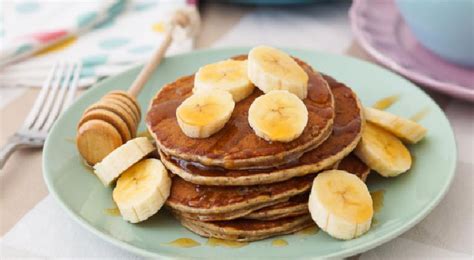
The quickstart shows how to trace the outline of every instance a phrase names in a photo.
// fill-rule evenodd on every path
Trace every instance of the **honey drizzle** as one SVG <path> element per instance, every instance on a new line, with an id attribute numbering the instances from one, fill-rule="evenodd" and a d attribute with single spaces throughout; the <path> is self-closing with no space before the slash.
<path id="1" fill-rule="evenodd" d="M 315 225 L 308 227 L 301 230 L 295 233 L 298 235 L 305 235 L 305 236 L 317 234 L 319 230 L 319 228 Z"/>
<path id="2" fill-rule="evenodd" d="M 272 241 L 272 246 L 277 247 L 284 247 L 288 245 L 288 242 L 286 240 L 282 239 L 276 239 Z"/>
<path id="3" fill-rule="evenodd" d="M 395 95 L 394 95 L 383 98 L 375 102 L 373 106 L 372 104 L 372 107 L 377 109 L 384 110 L 388 108 L 393 105 L 393 104 L 399 100 L 400 96 L 399 94 Z"/>
<path id="4" fill-rule="evenodd" d="M 377 191 L 370 192 L 371 198 L 372 196 L 373 206 L 374 212 L 376 213 L 380 211 L 384 205 L 384 196 L 385 190 L 375 190 Z"/>
<path id="5" fill-rule="evenodd" d="M 239 248 L 248 245 L 248 242 L 242 242 L 227 240 L 216 238 L 211 237 L 211 238 L 208 239 L 207 244 L 208 245 L 212 247 L 220 246 L 232 248 Z"/>
<path id="6" fill-rule="evenodd" d="M 416 122 L 417 121 L 419 121 L 423 119 L 430 111 L 431 110 L 427 107 L 426 107 L 422 109 L 410 117 L 410 119 Z"/>
<path id="7" fill-rule="evenodd" d="M 113 207 L 115 208 L 108 208 L 104 210 L 105 214 L 112 216 L 121 216 L 120 209 L 119 211 L 118 207 Z"/>
<path id="8" fill-rule="evenodd" d="M 185 248 L 190 248 L 202 245 L 200 243 L 190 238 L 179 238 L 166 244 L 174 247 Z"/>

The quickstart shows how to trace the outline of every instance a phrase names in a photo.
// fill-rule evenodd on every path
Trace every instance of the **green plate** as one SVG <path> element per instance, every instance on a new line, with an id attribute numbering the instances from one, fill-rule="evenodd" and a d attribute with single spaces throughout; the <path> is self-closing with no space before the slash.
<path id="1" fill-rule="evenodd" d="M 370 190 L 385 190 L 384 206 L 374 217 L 376 221 L 370 231 L 359 238 L 348 241 L 340 241 L 332 238 L 322 231 L 310 236 L 296 235 L 281 236 L 289 242 L 287 247 L 272 247 L 272 238 L 252 243 L 240 248 L 212 247 L 206 244 L 207 239 L 198 236 L 185 229 L 164 210 L 141 224 L 130 224 L 117 217 L 106 213 L 106 209 L 114 207 L 110 188 L 104 188 L 98 179 L 84 166 L 72 140 L 76 133 L 76 125 L 84 109 L 98 100 L 107 92 L 116 89 L 125 89 L 132 83 L 140 68 L 135 68 L 103 81 L 82 95 L 61 117 L 54 126 L 44 146 L 43 169 L 44 177 L 50 192 L 70 215 L 84 227 L 100 237 L 120 247 L 145 256 L 202 257 L 239 258 L 258 257 L 344 257 L 363 252 L 390 240 L 406 231 L 424 218 L 437 204 L 447 191 L 453 178 L 455 170 L 456 154 L 454 136 L 447 119 L 438 106 L 421 90 L 408 81 L 386 70 L 372 64 L 348 57 L 316 52 L 290 49 L 289 53 L 304 60 L 320 71 L 328 74 L 352 87 L 365 105 L 372 105 L 376 100 L 396 94 L 401 95 L 401 99 L 388 110 L 406 118 L 425 108 L 430 112 L 420 121 L 428 130 L 428 134 L 424 140 L 410 148 L 414 157 L 414 165 L 410 171 L 396 178 L 385 179 L 372 174 L 369 179 L 368 184 Z M 249 48 L 230 48 L 198 51 L 166 58 L 139 96 L 142 111 L 146 112 L 150 100 L 163 85 L 185 75 L 192 74 L 202 65 L 225 59 L 231 56 L 248 52 Z M 191 238 L 201 243 L 201 246 L 190 248 L 178 248 L 167 245 L 170 241 L 184 237 Z M 145 129 L 143 121 L 139 129 Z"/>

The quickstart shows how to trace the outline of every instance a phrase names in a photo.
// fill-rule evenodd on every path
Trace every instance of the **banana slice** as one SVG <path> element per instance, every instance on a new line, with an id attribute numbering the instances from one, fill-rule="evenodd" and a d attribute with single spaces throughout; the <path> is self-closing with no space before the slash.
<path id="1" fill-rule="evenodd" d="M 250 81 L 247 75 L 247 61 L 235 60 L 226 60 L 223 61 L 207 65 L 199 69 L 195 76 L 193 92 L 197 92 L 202 90 L 207 91 L 211 91 L 217 89 L 227 91 L 232 95 L 235 102 L 242 100 L 250 95 L 254 91 L 254 86 Z"/>
<path id="2" fill-rule="evenodd" d="M 403 118 L 385 111 L 380 110 L 369 107 L 365 107 L 364 112 L 366 120 L 372 123 L 381 127 L 390 132 L 404 141 L 412 144 L 416 143 L 422 139 L 427 133 L 427 129 L 421 125 L 411 120 Z"/>
<path id="3" fill-rule="evenodd" d="M 370 228 L 373 215 L 373 208 L 372 199 L 365 183 L 356 176 L 345 171 L 337 170 L 329 170 L 318 174 L 314 180 L 309 198 L 308 207 L 312 218 L 318 226 L 330 235 L 336 238 L 346 240 L 355 238 L 367 232 Z"/>
<path id="4" fill-rule="evenodd" d="M 171 185 L 171 180 L 166 169 L 160 161 L 156 159 L 146 159 L 134 165 L 125 171 L 119 178 L 116 186 L 113 191 L 113 199 L 117 205 L 123 218 L 131 223 L 135 223 L 143 221 L 156 213 L 163 205 L 169 196 Z"/>
<path id="5" fill-rule="evenodd" d="M 216 89 L 212 91 L 200 91 L 194 94 L 183 101 L 181 105 L 177 108 L 176 113 L 177 120 L 180 127 L 184 134 L 192 138 L 206 138 L 217 132 L 224 127 L 225 124 L 229 119 L 235 106 L 235 103 L 231 94 L 225 91 Z"/>
<path id="6" fill-rule="evenodd" d="M 250 125 L 258 136 L 263 138 L 268 141 L 272 141 L 289 142 L 297 138 L 301 135 L 307 124 L 308 120 L 308 112 L 306 107 L 302 101 L 295 95 L 285 90 L 273 90 L 266 94 L 260 96 L 254 100 L 249 109 L 248 120 Z"/>
<path id="7" fill-rule="evenodd" d="M 141 137 L 130 140 L 113 151 L 109 154 L 100 162 L 94 165 L 94 171 L 97 176 L 105 186 L 108 186 L 123 172 L 150 153 L 155 150 L 154 145 L 150 142 L 148 138 L 144 137 Z"/>
<path id="8" fill-rule="evenodd" d="M 285 53 L 277 49 L 266 46 L 259 46 L 254 48 L 249 52 L 248 59 L 248 77 L 257 87 L 265 93 L 267 93 L 272 90 L 286 90 L 296 95 L 301 99 L 305 99 L 307 95 L 308 76 L 304 70 L 297 64 L 295 60 Z"/>
<path id="9" fill-rule="evenodd" d="M 355 154 L 366 164 L 372 169 L 376 171 L 381 175 L 385 177 L 394 177 L 410 169 L 412 161 L 411 156 L 408 150 L 400 140 L 389 132 L 369 122 L 367 122 L 363 128 L 361 141 L 360 141 L 355 150 Z"/>

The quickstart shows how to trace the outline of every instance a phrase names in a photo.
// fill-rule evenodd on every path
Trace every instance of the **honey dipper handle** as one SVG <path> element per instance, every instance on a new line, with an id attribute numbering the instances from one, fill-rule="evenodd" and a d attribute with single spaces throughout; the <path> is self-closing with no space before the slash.
<path id="1" fill-rule="evenodd" d="M 176 26 L 186 27 L 190 25 L 191 21 L 188 13 L 178 10 L 174 15 L 167 31 L 163 42 L 159 48 L 155 52 L 147 64 L 143 68 L 135 80 L 130 87 L 128 91 L 129 94 L 134 97 L 137 97 L 142 88 L 148 80 L 156 68 L 160 63 L 168 48 L 171 44 L 173 39 L 173 32 Z"/>
<path id="2" fill-rule="evenodd" d="M 174 24 L 172 24 L 170 29 L 167 32 L 164 40 L 160 47 L 156 50 L 152 57 L 148 62 L 143 68 L 135 80 L 130 87 L 128 91 L 129 94 L 134 97 L 137 97 L 142 88 L 148 80 L 156 68 L 160 63 L 168 48 L 171 44 L 172 40 L 172 32 L 174 28 Z"/>

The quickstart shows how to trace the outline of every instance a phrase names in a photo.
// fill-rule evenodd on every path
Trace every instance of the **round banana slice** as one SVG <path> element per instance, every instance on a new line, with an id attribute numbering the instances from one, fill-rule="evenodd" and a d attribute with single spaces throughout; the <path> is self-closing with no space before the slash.
<path id="1" fill-rule="evenodd" d="M 427 134 L 427 129 L 421 125 L 411 120 L 403 118 L 385 111 L 380 110 L 368 107 L 364 107 L 364 112 L 366 120 L 390 132 L 404 141 L 409 143 L 414 144 L 421 140 Z"/>
<path id="2" fill-rule="evenodd" d="M 308 202 L 308 207 L 312 218 L 318 226 L 330 235 L 336 238 L 346 240 L 355 238 L 367 232 L 370 228 L 373 215 L 373 208 L 372 199 L 367 187 L 355 174 L 351 174 L 345 171 L 337 170 L 329 170 L 318 174 L 314 180 Z"/>
<path id="3" fill-rule="evenodd" d="M 224 127 L 226 123 L 230 118 L 235 105 L 232 95 L 228 92 L 218 89 L 211 91 L 200 91 L 192 95 L 182 102 L 176 111 L 176 115 L 179 126 L 185 135 L 192 138 L 206 138 L 217 132 Z"/>
<path id="4" fill-rule="evenodd" d="M 193 92 L 204 91 L 212 91 L 216 89 L 227 91 L 232 95 L 235 102 L 242 100 L 249 96 L 254 91 L 254 86 L 250 81 L 247 75 L 247 60 L 226 60 L 201 67 L 195 75 Z"/>
<path id="5" fill-rule="evenodd" d="M 117 178 L 127 169 L 150 153 L 155 150 L 155 146 L 150 142 L 148 138 L 144 137 L 139 137 L 131 140 L 122 145 L 114 150 L 109 154 L 100 162 L 94 165 L 94 172 L 104 185 L 108 186 Z"/>
<path id="6" fill-rule="evenodd" d="M 113 199 L 117 205 L 123 218 L 131 223 L 135 223 L 143 221 L 156 213 L 162 207 L 169 195 L 171 186 L 171 180 L 166 169 L 160 161 L 156 159 L 146 159 L 132 166 L 123 173 L 117 181 L 117 184 L 113 191 Z"/>
<path id="7" fill-rule="evenodd" d="M 308 120 L 308 112 L 304 103 L 295 95 L 285 90 L 275 90 L 260 96 L 254 100 L 249 109 L 248 120 L 250 125 L 257 135 L 268 141 L 272 141 L 289 142 L 297 138 L 301 135 L 307 124 Z"/>
<path id="8" fill-rule="evenodd" d="M 254 48 L 249 52 L 248 59 L 248 77 L 257 87 L 265 93 L 274 90 L 286 90 L 296 95 L 301 99 L 305 99 L 307 95 L 308 80 L 309 78 L 305 72 L 296 62 L 296 61 L 287 54 L 277 49 L 267 46 L 259 46 Z"/>
<path id="9" fill-rule="evenodd" d="M 385 177 L 394 177 L 410 169 L 412 162 L 411 156 L 409 151 L 401 141 L 389 132 L 367 121 L 362 132 L 362 138 L 355 150 L 355 154 L 366 164 L 381 175 Z"/>

